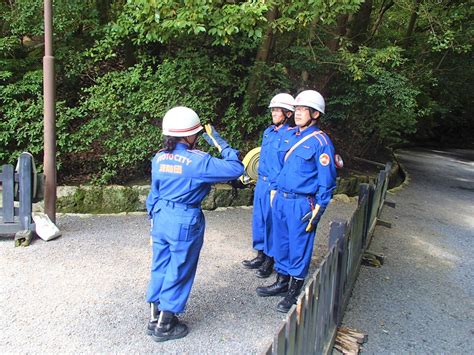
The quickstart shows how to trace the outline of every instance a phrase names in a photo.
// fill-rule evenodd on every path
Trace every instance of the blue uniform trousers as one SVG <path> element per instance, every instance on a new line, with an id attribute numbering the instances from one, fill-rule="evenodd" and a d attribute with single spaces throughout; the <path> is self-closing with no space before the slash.
<path id="1" fill-rule="evenodd" d="M 254 192 L 252 226 L 253 249 L 263 251 L 267 256 L 272 256 L 272 250 L 271 229 L 272 223 L 270 201 L 270 186 L 269 182 L 259 177 Z"/>
<path id="2" fill-rule="evenodd" d="M 177 313 L 184 312 L 196 273 L 197 265 L 203 241 L 205 226 L 204 216 L 200 208 L 187 208 L 185 205 L 159 200 L 152 213 L 153 223 L 152 237 L 153 241 L 153 251 L 151 267 L 151 277 L 147 292 L 147 302 L 158 304 L 159 310 Z"/>
<path id="3" fill-rule="evenodd" d="M 272 215 L 273 225 L 272 229 L 274 248 L 273 248 L 275 263 L 274 267 L 277 272 L 284 275 L 289 275 L 299 279 L 303 279 L 307 276 L 312 255 L 314 242 L 316 234 L 315 231 L 309 233 L 305 231 L 308 222 L 302 222 L 301 218 L 311 210 L 310 204 L 306 196 L 288 194 L 278 191 L 275 196 L 273 202 Z M 292 197 L 285 197 L 285 195 L 289 195 Z"/>

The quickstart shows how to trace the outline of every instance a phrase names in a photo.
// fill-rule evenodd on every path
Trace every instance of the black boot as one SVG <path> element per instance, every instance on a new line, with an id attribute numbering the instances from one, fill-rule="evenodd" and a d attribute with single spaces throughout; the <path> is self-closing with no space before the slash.
<path id="1" fill-rule="evenodd" d="M 177 339 L 185 337 L 188 333 L 188 328 L 185 324 L 180 322 L 176 316 L 171 312 L 166 311 L 162 311 L 159 318 L 158 323 L 155 329 L 152 334 L 152 339 L 158 342 L 163 342 L 168 340 Z"/>
<path id="2" fill-rule="evenodd" d="M 157 323 L 158 323 L 158 319 L 160 312 L 156 304 L 152 303 L 150 303 L 150 319 L 147 326 L 147 333 L 148 335 L 152 335 L 153 332 L 156 327 Z"/>
<path id="3" fill-rule="evenodd" d="M 263 263 L 256 272 L 256 276 L 260 278 L 268 278 L 273 272 L 274 260 L 273 258 L 269 256 L 265 256 L 265 260 Z"/>
<path id="4" fill-rule="evenodd" d="M 297 298 L 299 295 L 303 286 L 304 282 L 304 280 L 300 280 L 298 279 L 292 278 L 290 284 L 288 292 L 284 299 L 277 304 L 277 310 L 285 313 L 289 311 L 292 305 L 297 303 Z"/>
<path id="5" fill-rule="evenodd" d="M 265 259 L 265 254 L 262 252 L 264 251 L 259 250 L 257 255 L 254 259 L 248 260 L 243 260 L 242 263 L 245 268 L 250 269 L 256 269 L 260 267 L 263 263 Z"/>
<path id="6" fill-rule="evenodd" d="M 277 275 L 276 282 L 269 286 L 265 287 L 257 287 L 256 291 L 259 296 L 264 297 L 284 295 L 288 290 L 290 278 L 291 277 L 287 275 L 283 275 L 278 273 Z"/>

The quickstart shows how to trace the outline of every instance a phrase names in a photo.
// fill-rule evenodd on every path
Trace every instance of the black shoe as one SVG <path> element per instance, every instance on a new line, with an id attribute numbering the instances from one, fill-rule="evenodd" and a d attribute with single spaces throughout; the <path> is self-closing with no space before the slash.
<path id="1" fill-rule="evenodd" d="M 293 278 L 292 277 L 288 292 L 284 299 L 278 303 L 277 308 L 278 311 L 286 313 L 290 310 L 291 306 L 297 303 L 297 298 L 299 295 L 303 286 L 304 282 L 304 280 L 300 280 Z"/>
<path id="2" fill-rule="evenodd" d="M 268 278 L 273 272 L 274 260 L 271 256 L 266 256 L 265 260 L 263 263 L 256 272 L 256 276 L 260 278 Z"/>
<path id="3" fill-rule="evenodd" d="M 185 324 L 180 322 L 179 320 L 172 312 L 162 311 L 159 318 L 158 323 L 153 332 L 152 335 L 153 340 L 157 342 L 162 342 L 170 340 L 177 339 L 185 337 L 188 333 L 188 328 Z"/>
<path id="4" fill-rule="evenodd" d="M 150 319 L 147 326 L 147 335 L 152 335 L 153 332 L 158 322 L 158 318 L 160 314 L 160 312 L 156 304 L 152 303 L 150 303 Z"/>
<path id="5" fill-rule="evenodd" d="M 278 273 L 277 276 L 275 283 L 269 286 L 265 287 L 257 287 L 256 291 L 259 296 L 264 297 L 277 296 L 286 294 L 288 290 L 290 278 L 291 277 L 287 275 L 283 275 Z"/>
<path id="6" fill-rule="evenodd" d="M 256 269 L 260 267 L 263 263 L 265 259 L 265 254 L 262 252 L 264 251 L 259 250 L 257 255 L 254 259 L 248 260 L 243 260 L 242 263 L 245 268 L 250 269 Z"/>

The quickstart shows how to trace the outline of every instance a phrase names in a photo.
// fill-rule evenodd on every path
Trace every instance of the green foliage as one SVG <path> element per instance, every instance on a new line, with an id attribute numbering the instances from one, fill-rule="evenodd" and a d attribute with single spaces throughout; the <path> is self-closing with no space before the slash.
<path id="1" fill-rule="evenodd" d="M 365 0 L 350 0 L 334 1 L 320 0 L 298 1 L 293 1 L 289 2 L 284 0 L 276 0 L 275 5 L 281 13 L 280 17 L 271 25 L 276 31 L 283 32 L 293 31 L 310 26 L 319 22 L 320 23 L 326 25 L 334 24 L 337 20 L 338 15 L 348 13 L 354 13 Z"/>
<path id="2" fill-rule="evenodd" d="M 394 71 L 406 62 L 401 56 L 401 49 L 397 47 L 388 47 L 382 50 L 376 50 L 364 47 L 354 54 L 341 48 L 341 57 L 344 61 L 345 66 L 340 67 L 344 75 L 337 86 L 337 95 L 329 101 L 329 108 L 326 120 L 331 121 L 340 131 L 352 132 L 352 140 L 350 146 L 351 154 L 366 154 L 367 150 L 382 144 L 386 145 L 401 142 L 410 134 L 415 132 L 418 118 L 426 113 L 421 110 L 416 99 L 421 91 L 406 75 L 403 71 Z"/>
<path id="3" fill-rule="evenodd" d="M 419 11 L 420 17 L 420 24 L 429 27 L 427 44 L 431 45 L 431 50 L 435 52 L 442 52 L 447 50 L 451 50 L 456 53 L 468 53 L 472 48 L 472 39 L 474 35 L 474 29 L 472 25 L 474 6 L 470 1 L 457 1 L 456 6 L 441 6 L 435 2 L 428 1 L 421 3 Z"/>
<path id="4" fill-rule="evenodd" d="M 82 150 L 95 149 L 101 157 L 99 183 L 105 183 L 116 177 L 123 178 L 129 169 L 136 169 L 141 167 L 161 145 L 160 120 L 168 109 L 177 105 L 192 107 L 200 116 L 203 122 L 212 122 L 221 127 L 223 122 L 215 115 L 225 114 L 228 104 L 227 98 L 221 93 L 235 91 L 239 82 L 227 65 L 225 60 L 213 61 L 202 51 L 197 53 L 185 53 L 181 56 L 165 60 L 155 68 L 146 64 L 137 65 L 124 71 L 110 72 L 99 79 L 95 85 L 85 91 L 87 98 L 82 102 L 81 107 L 89 118 L 88 122 L 81 126 L 77 134 L 77 140 L 82 142 Z"/>
<path id="5" fill-rule="evenodd" d="M 233 3 L 214 0 L 209 1 L 203 0 L 191 0 L 181 1 L 167 0 L 163 1 L 149 0 L 136 0 L 127 2 L 118 20 L 110 29 L 112 36 L 116 38 L 132 37 L 135 44 L 143 44 L 155 42 L 167 43 L 174 39 L 185 35 L 196 36 L 203 34 L 211 36 L 213 45 L 223 45 L 229 44 L 235 34 L 244 33 L 250 40 L 258 40 L 262 35 L 262 29 L 258 27 L 265 21 L 265 16 L 268 6 L 265 1 L 255 0 Z"/>
<path id="6" fill-rule="evenodd" d="M 472 62 L 473 6 L 471 1 L 426 1 L 398 0 L 382 12 L 387 1 L 344 0 L 340 1 L 314 0 L 307 1 L 259 0 L 237 1 L 203 0 L 54 0 L 54 42 L 57 78 L 57 146 L 60 179 L 94 181 L 98 183 L 121 182 L 147 172 L 149 160 L 161 144 L 161 118 L 168 109 L 176 105 L 185 105 L 194 109 L 205 123 L 212 122 L 221 134 L 244 153 L 258 144 L 262 131 L 271 121 L 267 107 L 272 95 L 282 91 L 296 92 L 304 87 L 320 90 L 327 99 L 327 115 L 323 115 L 323 124 L 330 132 L 339 149 L 358 155 L 370 154 L 379 146 L 403 141 L 413 134 L 424 139 L 438 139 L 444 131 L 456 138 L 468 139 L 472 129 L 472 80 L 474 69 Z M 35 0 L 0 1 L 0 163 L 13 162 L 21 151 L 28 150 L 41 162 L 43 139 L 42 79 L 41 64 L 43 53 L 43 3 Z"/>
<path id="7" fill-rule="evenodd" d="M 255 108 L 256 112 L 251 112 L 251 106 L 249 102 L 244 102 L 242 106 L 241 120 L 230 120 L 225 122 L 227 127 L 232 127 L 230 134 L 233 132 L 241 132 L 240 140 L 235 143 L 241 143 L 244 138 L 249 137 L 255 138 L 256 133 L 259 139 L 262 132 L 270 123 L 271 116 L 268 109 L 268 104 L 273 96 L 277 93 L 283 91 L 292 91 L 293 84 L 289 78 L 288 73 L 285 67 L 278 63 L 271 65 L 261 62 L 256 62 L 250 70 L 256 75 L 258 79 L 254 88 L 255 93 L 252 97 L 252 101 L 257 104 Z M 243 90 L 247 87 L 245 81 Z"/>
<path id="8" fill-rule="evenodd" d="M 356 53 L 350 52 L 344 48 L 340 48 L 341 60 L 345 63 L 346 69 L 351 75 L 353 80 L 356 81 L 360 80 L 367 76 L 371 76 L 375 77 L 382 74 L 388 70 L 392 70 L 401 66 L 407 60 L 402 57 L 402 48 L 394 46 L 390 46 L 382 49 L 376 49 L 365 47 L 360 47 Z"/>
<path id="9" fill-rule="evenodd" d="M 42 161 L 43 141 L 43 106 L 42 83 L 42 71 L 38 70 L 26 73 L 19 81 L 4 85 L 0 85 L 0 116 L 2 119 L 0 122 L 0 145 L 6 149 L 0 150 L 0 162 L 9 163 L 14 163 L 22 151 L 30 151 L 40 163 Z M 75 117 L 77 109 L 66 109 L 64 101 L 57 102 L 57 115 L 56 120 L 58 163 L 61 167 L 63 155 L 74 149 L 69 139 L 70 135 L 69 124 Z"/>

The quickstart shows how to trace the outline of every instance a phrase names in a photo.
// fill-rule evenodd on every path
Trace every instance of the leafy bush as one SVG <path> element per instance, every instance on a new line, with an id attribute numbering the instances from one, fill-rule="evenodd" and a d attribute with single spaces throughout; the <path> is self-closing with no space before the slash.
<path id="1" fill-rule="evenodd" d="M 376 152 L 378 147 L 402 141 L 413 133 L 411 137 L 447 141 L 447 134 L 459 145 L 468 143 L 473 132 L 472 107 L 472 6 L 468 0 L 458 1 L 448 6 L 443 2 L 428 2 L 405 0 L 380 4 L 361 0 L 294 2 L 276 1 L 215 2 L 166 0 L 104 1 L 55 0 L 54 33 L 57 85 L 56 113 L 59 178 L 81 182 L 93 180 L 98 183 L 121 182 L 147 171 L 151 157 L 161 144 L 160 119 L 168 109 L 176 105 L 185 105 L 195 109 L 205 123 L 211 121 L 232 145 L 244 153 L 257 144 L 263 130 L 271 121 L 267 105 L 272 96 L 283 89 L 295 94 L 301 88 L 319 89 L 327 99 L 327 114 L 323 116 L 323 128 L 329 131 L 337 146 L 351 155 L 364 155 Z M 42 3 L 35 0 L 0 1 L 0 163 L 13 162 L 21 151 L 30 150 L 40 163 L 42 157 L 43 129 L 41 59 L 43 55 Z"/>
<path id="2" fill-rule="evenodd" d="M 426 113 L 420 109 L 417 100 L 420 91 L 416 84 L 407 77 L 401 68 L 404 60 L 398 47 L 389 47 L 385 51 L 363 48 L 356 53 L 343 52 L 343 57 L 346 64 L 341 70 L 343 75 L 338 82 L 335 93 L 328 100 L 328 113 L 325 118 L 335 126 L 341 136 L 351 135 L 351 141 L 344 144 L 352 155 L 366 155 L 369 149 L 375 152 L 377 147 L 401 142 L 410 134 L 416 131 L 416 125 L 419 117 Z"/>
<path id="3" fill-rule="evenodd" d="M 0 85 L 0 118 L 0 146 L 5 147 L 0 152 L 0 162 L 13 164 L 23 151 L 31 152 L 38 162 L 42 162 L 43 142 L 43 106 L 42 83 L 42 71 L 38 70 L 26 73 L 21 79 L 11 83 Z M 67 108 L 64 101 L 59 101 L 56 106 L 57 110 L 56 124 L 57 142 L 57 160 L 60 168 L 63 162 L 62 157 L 75 148 L 70 139 L 70 124 L 79 110 Z"/>
<path id="4" fill-rule="evenodd" d="M 192 54 L 188 53 L 178 57 L 165 59 L 162 63 L 155 67 L 147 63 L 140 64 L 123 71 L 111 72 L 98 79 L 96 85 L 85 90 L 85 96 L 80 106 L 87 118 L 86 123 L 81 126 L 75 136 L 76 141 L 82 142 L 81 151 L 94 150 L 99 157 L 97 182 L 104 183 L 118 179 L 122 180 L 133 171 L 144 169 L 144 165 L 161 146 L 161 119 L 167 110 L 178 105 L 191 107 L 199 114 L 203 122 L 222 122 L 214 115 L 226 113 L 231 97 L 222 94 L 234 92 L 240 83 L 223 60 L 212 60 L 203 52 Z"/>

